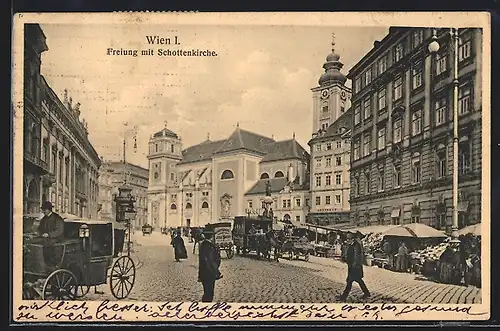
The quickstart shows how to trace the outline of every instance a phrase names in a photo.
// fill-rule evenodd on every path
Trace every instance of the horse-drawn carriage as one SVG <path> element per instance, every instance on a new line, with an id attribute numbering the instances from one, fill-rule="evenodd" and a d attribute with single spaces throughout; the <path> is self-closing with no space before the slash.
<path id="1" fill-rule="evenodd" d="M 153 227 L 149 224 L 144 224 L 142 227 L 142 232 L 144 237 L 147 233 L 147 235 L 151 235 L 153 231 Z"/>
<path id="2" fill-rule="evenodd" d="M 220 223 L 207 224 L 204 229 L 209 229 L 213 231 L 214 235 L 214 243 L 217 249 L 220 251 L 222 250 L 225 251 L 228 259 L 232 259 L 234 256 L 234 245 L 232 236 L 231 231 L 231 222 L 218 222 Z"/>
<path id="3" fill-rule="evenodd" d="M 270 260 L 270 243 L 268 239 L 268 234 L 271 233 L 273 221 L 270 219 L 263 217 L 256 218 L 242 217 L 235 217 L 234 221 L 233 238 L 237 254 L 247 255 L 250 252 L 254 251 L 260 259 L 261 254 L 268 257 Z"/>
<path id="4" fill-rule="evenodd" d="M 84 296 L 88 293 L 91 286 L 96 286 L 107 283 L 108 278 L 112 295 L 117 299 L 123 299 L 128 296 L 134 285 L 136 269 L 133 261 L 130 256 L 121 254 L 125 240 L 125 229 L 115 227 L 114 221 L 95 221 L 83 218 L 67 217 L 64 220 L 64 232 L 62 237 L 58 239 L 42 238 L 35 234 L 27 224 L 34 224 L 29 220 L 25 222 L 23 250 L 23 299 L 59 300 L 73 300 Z"/>
<path id="5" fill-rule="evenodd" d="M 288 259 L 298 259 L 302 256 L 306 262 L 309 258 L 310 252 L 314 250 L 313 245 L 309 241 L 307 237 L 307 228 L 293 228 L 291 235 L 287 236 L 282 246 L 282 255 L 288 254 Z"/>

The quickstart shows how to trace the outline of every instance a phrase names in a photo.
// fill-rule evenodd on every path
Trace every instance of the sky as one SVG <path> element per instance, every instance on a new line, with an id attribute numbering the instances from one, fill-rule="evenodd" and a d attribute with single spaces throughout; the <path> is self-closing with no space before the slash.
<path id="1" fill-rule="evenodd" d="M 110 25 L 95 25 L 41 24 L 49 50 L 42 54 L 41 73 L 62 101 L 65 88 L 74 102 L 81 102 L 81 115 L 88 123 L 89 139 L 100 156 L 107 160 L 121 160 L 123 139 L 127 142 L 126 161 L 148 168 L 147 153 L 150 136 L 166 127 L 181 136 L 183 148 L 205 141 L 209 135 L 211 140 L 225 139 L 234 131 L 238 122 L 240 128 L 280 140 L 291 139 L 294 133 L 298 141 L 308 150 L 307 141 L 311 138 L 313 113 L 311 88 L 317 87 L 325 58 L 331 51 L 332 33 L 335 33 L 335 49 L 344 64 L 342 72 L 346 74 L 372 47 L 375 40 L 380 40 L 388 33 L 388 27 L 234 26 L 208 26 Z M 107 48 L 122 49 L 167 49 L 205 49 L 217 51 L 218 57 L 176 57 L 107 55 Z M 173 39 L 177 35 L 180 45 L 148 45 L 146 37 L 155 35 Z M 133 148 L 135 134 L 138 148 Z"/>

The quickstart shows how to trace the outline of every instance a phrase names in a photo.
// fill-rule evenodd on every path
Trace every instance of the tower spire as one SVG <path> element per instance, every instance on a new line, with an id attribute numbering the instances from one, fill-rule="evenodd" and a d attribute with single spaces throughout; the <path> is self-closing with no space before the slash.
<path id="1" fill-rule="evenodd" d="M 332 53 L 335 53 L 335 34 L 336 33 L 332 32 L 332 40 L 331 44 L 332 48 L 331 49 Z"/>
<path id="2" fill-rule="evenodd" d="M 168 122 L 166 119 L 164 122 L 164 127 L 166 130 L 168 123 Z"/>

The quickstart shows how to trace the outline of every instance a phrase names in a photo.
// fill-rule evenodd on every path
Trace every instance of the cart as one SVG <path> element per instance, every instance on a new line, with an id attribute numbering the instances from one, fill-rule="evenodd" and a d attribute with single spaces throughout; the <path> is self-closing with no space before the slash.
<path id="1" fill-rule="evenodd" d="M 218 222 L 220 223 L 207 224 L 205 228 L 213 230 L 214 236 L 214 242 L 216 247 L 219 251 L 224 250 L 226 253 L 228 259 L 232 259 L 234 256 L 234 245 L 232 236 L 231 231 L 231 222 Z"/>
<path id="2" fill-rule="evenodd" d="M 309 241 L 306 235 L 307 228 L 293 228 L 291 236 L 287 236 L 283 244 L 282 249 L 282 255 L 288 255 L 288 260 L 297 259 L 303 257 L 305 261 L 309 261 L 310 252 L 314 251 L 314 247 Z"/>
<path id="3" fill-rule="evenodd" d="M 142 230 L 143 236 L 147 235 L 151 235 L 153 231 L 153 229 L 151 225 L 149 224 L 145 224 L 142 226 Z"/>
<path id="4" fill-rule="evenodd" d="M 260 259 L 261 253 L 267 254 L 263 251 L 266 249 L 263 244 L 265 240 L 265 234 L 272 229 L 273 222 L 271 219 L 264 217 L 253 218 L 247 217 L 235 217 L 234 221 L 233 238 L 237 254 L 245 255 L 253 251 L 254 251 Z"/>
<path id="5" fill-rule="evenodd" d="M 136 270 L 135 265 L 129 254 L 122 254 L 125 241 L 125 231 L 115 228 L 113 221 L 95 221 L 77 217 L 64 219 L 64 233 L 61 239 L 53 239 L 41 238 L 33 233 L 24 233 L 23 258 L 23 299 L 60 300 L 73 300 L 85 296 L 89 291 L 90 287 L 109 283 L 112 295 L 117 299 L 123 299 L 127 297 L 134 286 Z M 119 242 L 123 247 L 118 247 Z"/>

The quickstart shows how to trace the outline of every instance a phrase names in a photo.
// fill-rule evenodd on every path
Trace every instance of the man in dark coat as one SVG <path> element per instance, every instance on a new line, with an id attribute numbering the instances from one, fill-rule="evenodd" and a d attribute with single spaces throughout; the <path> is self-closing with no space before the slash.
<path id="1" fill-rule="evenodd" d="M 58 214 L 52 211 L 53 207 L 52 202 L 46 201 L 42 204 L 41 208 L 44 215 L 40 221 L 38 229 L 38 233 L 43 239 L 43 248 L 44 262 L 49 265 L 55 265 L 59 260 L 59 256 L 57 256 L 55 246 L 54 248 L 54 243 L 58 241 L 63 235 L 64 229 L 64 221 L 62 217 Z"/>
<path id="2" fill-rule="evenodd" d="M 175 233 L 171 243 L 174 248 L 175 261 L 179 263 L 181 259 L 186 259 L 187 257 L 187 252 L 183 239 L 182 239 L 180 231 L 179 230 L 175 232 Z"/>
<path id="3" fill-rule="evenodd" d="M 220 264 L 221 262 L 220 253 L 215 246 L 213 242 L 213 230 L 206 229 L 200 236 L 201 240 L 199 248 L 199 270 L 198 281 L 202 283 L 204 292 L 202 298 L 202 302 L 212 302 L 214 295 L 215 281 L 220 279 L 223 277 L 219 270 Z"/>
<path id="4" fill-rule="evenodd" d="M 353 282 L 357 282 L 361 288 L 364 294 L 362 298 L 365 299 L 370 296 L 369 290 L 363 280 L 363 257 L 364 257 L 362 244 L 358 234 L 348 233 L 348 241 L 349 245 L 347 249 L 346 256 L 346 261 L 348 265 L 348 270 L 347 283 L 343 294 L 336 298 L 340 301 L 345 301 L 352 287 Z"/>

